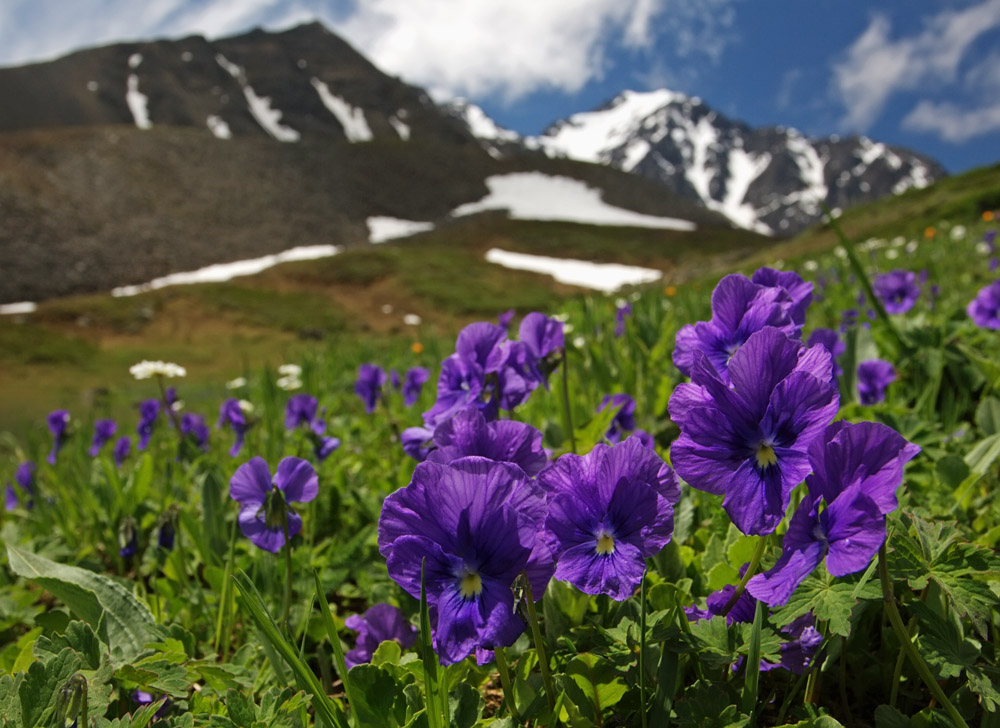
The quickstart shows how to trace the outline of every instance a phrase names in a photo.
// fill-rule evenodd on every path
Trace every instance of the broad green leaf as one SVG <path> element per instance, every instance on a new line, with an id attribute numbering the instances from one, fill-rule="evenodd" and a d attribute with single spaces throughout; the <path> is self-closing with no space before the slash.
<path id="1" fill-rule="evenodd" d="M 389 671 L 384 668 L 368 664 L 354 666 L 349 675 L 352 684 L 354 705 L 350 706 L 360 725 L 375 728 L 401 728 L 406 722 L 406 704 L 403 687 Z"/>
<path id="2" fill-rule="evenodd" d="M 828 621 L 831 634 L 850 636 L 850 614 L 859 600 L 853 595 L 857 584 L 844 579 L 836 579 L 828 574 L 825 568 L 820 568 L 806 579 L 796 590 L 785 605 L 773 613 L 771 620 L 777 627 L 785 626 L 811 610 L 818 620 Z M 877 599 L 881 594 L 878 583 L 870 582 L 862 588 L 859 595 L 860 599 Z"/>
<path id="3" fill-rule="evenodd" d="M 133 660 L 145 652 L 147 643 L 154 642 L 162 636 L 162 631 L 145 605 L 140 602 L 124 587 L 106 576 L 77 567 L 60 564 L 8 544 L 7 551 L 10 567 L 18 575 L 36 582 L 57 596 L 80 618 L 86 622 L 99 634 L 105 629 L 112 657 L 116 662 L 125 663 Z"/>
<path id="4" fill-rule="evenodd" d="M 477 689 L 467 682 L 460 682 L 449 693 L 449 715 L 451 728 L 471 728 L 479 718 L 485 703 L 481 694 Z"/>

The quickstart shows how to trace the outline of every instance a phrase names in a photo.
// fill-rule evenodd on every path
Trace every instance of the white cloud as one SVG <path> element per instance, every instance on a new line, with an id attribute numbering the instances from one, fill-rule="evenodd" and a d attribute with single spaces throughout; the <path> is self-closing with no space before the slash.
<path id="1" fill-rule="evenodd" d="M 972 138 L 1000 130 L 1000 103 L 971 110 L 961 108 L 951 102 L 937 103 L 922 100 L 902 121 L 903 127 L 911 130 L 937 133 L 941 138 L 954 143 L 963 143 Z"/>
<path id="2" fill-rule="evenodd" d="M 509 0 L 502 2 L 453 2 L 449 0 L 369 0 L 359 5 L 355 13 L 334 27 L 381 68 L 426 87 L 437 97 L 501 95 L 511 101 L 539 89 L 559 89 L 571 93 L 603 74 L 606 60 L 603 45 L 614 37 L 632 43 L 648 42 L 650 20 L 664 7 L 664 0 Z"/>
<path id="3" fill-rule="evenodd" d="M 846 109 L 842 124 L 851 131 L 863 131 L 870 127 L 879 116 L 892 95 L 898 92 L 934 88 L 955 82 L 960 74 L 960 65 L 971 45 L 983 34 L 1000 25 L 1000 0 L 985 0 L 960 10 L 945 10 L 929 18 L 918 34 L 894 40 L 890 39 L 891 23 L 885 14 L 874 14 L 868 27 L 847 50 L 843 59 L 834 65 L 834 85 Z"/>

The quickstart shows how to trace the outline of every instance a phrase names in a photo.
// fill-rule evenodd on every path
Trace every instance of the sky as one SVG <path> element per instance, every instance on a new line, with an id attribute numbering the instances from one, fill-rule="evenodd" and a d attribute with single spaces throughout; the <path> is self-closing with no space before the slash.
<path id="1" fill-rule="evenodd" d="M 522 134 L 538 134 L 553 121 L 603 105 L 623 90 L 667 88 L 698 97 L 724 115 L 755 125 L 793 126 L 809 136 L 860 134 L 927 154 L 954 173 L 1000 160 L 1000 0 L 716 0 L 142 0 L 0 0 L 0 67 L 55 58 L 73 50 L 120 41 L 183 37 L 196 33 L 212 38 L 238 34 L 257 26 L 277 30 L 317 19 L 346 39 L 384 71 L 427 89 L 440 102 L 460 95 L 483 107 L 497 122 Z"/>

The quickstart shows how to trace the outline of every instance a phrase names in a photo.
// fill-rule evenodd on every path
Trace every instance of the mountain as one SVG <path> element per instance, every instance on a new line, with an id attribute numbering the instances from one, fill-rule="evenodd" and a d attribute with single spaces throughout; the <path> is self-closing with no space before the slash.
<path id="1" fill-rule="evenodd" d="M 213 41 L 196 36 L 174 41 L 129 42 L 81 51 L 54 61 L 0 71 L 0 271 L 0 303 L 108 290 L 206 266 L 261 257 L 304 245 L 362 246 L 372 241 L 373 218 L 444 225 L 491 194 L 496 178 L 529 172 L 533 179 L 567 178 L 599 192 L 603 203 L 646 215 L 679 219 L 696 232 L 676 230 L 670 240 L 680 248 L 712 229 L 723 231 L 733 245 L 759 246 L 764 240 L 750 233 L 733 240 L 728 219 L 648 180 L 608 167 L 537 154 L 510 156 L 487 152 L 465 124 L 437 107 L 423 91 L 384 74 L 322 25 L 309 24 L 278 33 L 260 31 Z"/>
<path id="2" fill-rule="evenodd" d="M 666 90 L 647 92 L 625 91 L 603 107 L 556 122 L 537 137 L 513 138 L 509 132 L 479 118 L 484 112 L 467 104 L 452 104 L 447 110 L 493 154 L 538 150 L 551 157 L 562 157 L 606 165 L 660 182 L 666 188 L 721 213 L 740 226 L 765 234 L 786 236 L 799 232 L 820 218 L 824 204 L 831 209 L 842 209 L 927 185 L 947 174 L 938 163 L 913 151 L 892 147 L 861 137 L 811 139 L 789 127 L 754 128 L 718 113 L 698 98 Z"/>

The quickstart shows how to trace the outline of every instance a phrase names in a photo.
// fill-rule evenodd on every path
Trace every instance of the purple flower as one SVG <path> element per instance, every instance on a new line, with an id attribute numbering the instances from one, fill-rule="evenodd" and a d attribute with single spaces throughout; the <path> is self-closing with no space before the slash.
<path id="1" fill-rule="evenodd" d="M 401 433 L 400 438 L 404 452 L 412 458 L 420 462 L 425 461 L 429 453 L 433 447 L 433 440 L 434 432 L 428 428 L 420 427 L 412 427 L 406 429 Z"/>
<path id="2" fill-rule="evenodd" d="M 126 517 L 123 521 L 120 527 L 119 532 L 120 556 L 124 558 L 130 558 L 136 554 L 138 549 L 138 531 L 134 520 L 130 517 Z"/>
<path id="3" fill-rule="evenodd" d="M 417 629 L 407 622 L 402 612 L 397 607 L 383 603 L 371 607 L 362 615 L 352 615 L 345 620 L 345 626 L 358 632 L 355 647 L 345 654 L 345 658 L 348 670 L 356 665 L 370 662 L 375 651 L 383 641 L 396 641 L 404 650 L 416 644 Z"/>
<path id="4" fill-rule="evenodd" d="M 809 448 L 809 459 L 813 472 L 806 481 L 808 493 L 793 516 L 783 541 L 781 556 L 771 570 L 753 577 L 748 583 L 748 591 L 755 597 L 771 605 L 785 604 L 799 584 L 825 559 L 827 570 L 835 577 L 865 570 L 885 538 L 885 515 L 898 506 L 894 491 L 901 485 L 904 465 L 921 450 L 886 425 L 868 422 L 853 425 L 838 421 L 829 426 L 822 437 Z"/>
<path id="5" fill-rule="evenodd" d="M 967 307 L 966 312 L 978 327 L 990 329 L 1000 329 L 1000 280 L 997 280 L 981 289 Z"/>
<path id="6" fill-rule="evenodd" d="M 547 455 L 542 445 L 542 433 L 531 425 L 511 420 L 488 421 L 476 407 L 467 407 L 437 427 L 433 436 L 434 444 L 438 447 L 426 456 L 427 462 L 448 463 L 463 457 L 475 455 L 499 462 L 508 462 L 518 465 L 528 476 L 535 476 L 548 464 Z"/>
<path id="7" fill-rule="evenodd" d="M 355 392 L 365 404 L 366 412 L 370 414 L 374 412 L 377 402 L 382 396 L 382 389 L 387 381 L 387 375 L 381 367 L 367 362 L 359 366 L 357 382 L 355 384 Z"/>
<path id="8" fill-rule="evenodd" d="M 296 502 L 308 502 L 314 499 L 318 492 L 318 478 L 311 464 L 304 460 L 294 457 L 286 457 L 279 464 L 273 480 L 266 461 L 258 456 L 239 467 L 230 480 L 230 496 L 241 505 L 238 521 L 242 532 L 257 546 L 276 554 L 286 542 L 286 536 L 291 539 L 302 529 L 302 519 L 288 504 Z"/>
<path id="9" fill-rule="evenodd" d="M 836 379 L 840 377 L 843 371 L 837 360 L 846 350 L 846 345 L 839 337 L 836 331 L 828 328 L 817 328 L 810 335 L 806 344 L 810 347 L 814 346 L 818 344 L 824 346 L 831 355 L 833 366 L 833 377 Z"/>
<path id="10" fill-rule="evenodd" d="M 525 347 L 529 355 L 528 360 L 537 383 L 544 383 L 555 364 L 555 359 L 563 350 L 565 346 L 564 333 L 564 325 L 562 321 L 537 312 L 532 312 L 525 316 L 519 327 L 519 340 Z"/>
<path id="11" fill-rule="evenodd" d="M 426 561 L 426 588 L 433 626 L 435 649 L 443 664 L 456 663 L 471 654 L 478 647 L 488 649 L 513 644 L 525 626 L 515 609 L 511 586 L 522 571 L 526 571 L 536 598 L 541 598 L 552 572 L 552 555 L 542 534 L 546 508 L 543 491 L 517 466 L 469 456 L 447 464 L 425 462 L 417 465 L 410 484 L 385 498 L 379 523 L 379 550 L 386 559 L 390 576 L 412 596 L 420 598 L 422 562 Z"/>
<path id="12" fill-rule="evenodd" d="M 18 506 L 19 501 L 17 493 L 13 485 L 9 481 L 5 488 L 5 497 L 4 502 L 5 510 L 10 511 Z"/>
<path id="13" fill-rule="evenodd" d="M 208 452 L 209 446 L 208 442 L 209 436 L 209 429 L 206 423 L 204 416 L 191 413 L 186 413 L 181 417 L 180 429 L 181 435 L 190 436 L 196 447 Z"/>
<path id="14" fill-rule="evenodd" d="M 119 468 L 131 452 L 131 440 L 129 436 L 122 436 L 116 441 L 113 452 L 113 456 L 116 464 Z"/>
<path id="15" fill-rule="evenodd" d="M 297 394 L 290 397 L 287 403 L 285 411 L 285 426 L 287 430 L 292 430 L 301 425 L 311 426 L 317 415 L 318 405 L 318 400 L 314 397 L 308 394 Z"/>
<path id="16" fill-rule="evenodd" d="M 19 464 L 15 472 L 15 481 L 25 497 L 25 507 L 30 510 L 34 505 L 36 465 L 30 461 L 25 461 Z M 19 501 L 18 492 L 12 484 L 8 483 L 5 492 L 5 506 L 8 511 L 18 506 Z"/>
<path id="17" fill-rule="evenodd" d="M 878 275 L 873 285 L 874 291 L 882 301 L 887 312 L 893 314 L 903 314 L 912 308 L 920 294 L 920 290 L 917 280 L 916 274 L 911 271 L 897 269 L 885 274 Z"/>
<path id="18" fill-rule="evenodd" d="M 443 361 L 437 384 L 437 399 L 431 409 L 423 415 L 426 426 L 432 429 L 438 424 L 444 422 L 460 410 L 470 405 L 475 406 L 483 410 L 488 419 L 495 419 L 498 412 L 498 403 L 494 398 L 481 396 L 485 385 L 485 372 L 479 364 L 473 361 L 467 361 L 457 354 L 452 354 Z"/>
<path id="19" fill-rule="evenodd" d="M 92 457 L 96 457 L 105 443 L 111 439 L 117 430 L 117 425 L 113 419 L 104 419 L 95 421 L 94 428 L 94 432 L 91 446 L 87 453 Z"/>
<path id="20" fill-rule="evenodd" d="M 988 263 L 988 270 L 991 272 L 995 272 L 1000 266 L 1000 260 L 996 257 L 991 257 Z"/>
<path id="21" fill-rule="evenodd" d="M 633 311 L 632 304 L 627 301 L 616 307 L 616 327 L 614 333 L 616 337 L 620 337 L 624 335 L 626 327 L 626 318 L 631 316 Z"/>
<path id="22" fill-rule="evenodd" d="M 53 437 L 53 446 L 47 458 L 47 462 L 52 465 L 55 464 L 59 452 L 65 443 L 67 436 L 67 426 L 70 419 L 69 411 L 63 410 L 56 410 L 47 415 L 47 425 Z"/>
<path id="23" fill-rule="evenodd" d="M 152 694 L 138 689 L 132 692 L 130 696 L 133 701 L 140 707 L 163 700 L 163 705 L 154 713 L 154 719 L 162 718 L 167 714 L 172 706 L 172 702 L 169 697 L 165 696 L 156 697 Z"/>
<path id="24" fill-rule="evenodd" d="M 679 476 L 695 488 L 724 497 L 723 506 L 737 527 L 748 536 L 772 533 L 783 518 L 792 489 L 810 472 L 806 449 L 835 416 L 840 402 L 833 382 L 831 356 L 824 346 L 806 347 L 770 326 L 752 335 L 733 357 L 728 369 L 734 386 L 730 389 L 717 374 L 707 356 L 695 351 L 691 383 L 678 385 L 669 402 L 670 417 L 683 432 L 671 448 L 672 463 Z"/>
<path id="25" fill-rule="evenodd" d="M 515 314 L 515 309 L 512 308 L 498 315 L 498 325 L 506 331 L 508 331 L 512 320 Z"/>
<path id="26" fill-rule="evenodd" d="M 620 393 L 612 395 L 605 395 L 597 412 L 604 411 L 608 406 L 619 408 L 604 437 L 612 444 L 620 442 L 624 436 L 636 429 L 635 415 L 636 402 L 629 394 Z"/>
<path id="27" fill-rule="evenodd" d="M 393 388 L 398 391 L 402 385 L 402 381 L 398 371 L 394 368 L 389 371 L 389 380 Z"/>
<path id="28" fill-rule="evenodd" d="M 160 403 L 156 398 L 143 401 L 140 405 L 140 420 L 137 426 L 137 432 L 140 438 L 137 448 L 141 451 L 146 449 L 148 445 L 152 435 L 155 423 L 158 417 L 160 409 Z"/>
<path id="29" fill-rule="evenodd" d="M 430 373 L 426 368 L 417 366 L 407 370 L 404 381 L 402 385 L 402 390 L 404 405 L 409 407 L 415 404 L 421 393 L 423 386 L 430 378 Z"/>
<path id="30" fill-rule="evenodd" d="M 884 400 L 887 386 L 896 379 L 896 371 L 889 362 L 879 359 L 862 361 L 857 367 L 857 385 L 860 401 L 863 405 L 872 405 Z"/>
<path id="31" fill-rule="evenodd" d="M 805 281 L 796 273 L 792 271 L 781 271 L 768 267 L 763 267 L 754 272 L 751 278 L 752 282 L 759 285 L 780 289 L 786 292 L 792 303 L 789 310 L 792 320 L 800 327 L 804 324 L 806 312 L 813 298 L 813 284 Z"/>
<path id="32" fill-rule="evenodd" d="M 220 407 L 219 417 L 216 428 L 230 427 L 236 435 L 236 439 L 228 454 L 233 457 L 237 456 L 243 447 L 246 433 L 250 426 L 238 399 L 230 398 L 224 401 Z"/>
<path id="33" fill-rule="evenodd" d="M 777 327 L 790 336 L 797 336 L 800 328 L 793 320 L 791 313 L 794 303 L 783 288 L 758 285 L 741 275 L 735 274 L 723 277 L 714 290 L 712 297 L 712 317 L 709 321 L 686 325 L 677 332 L 673 361 L 681 372 L 689 377 L 698 355 L 704 354 L 725 384 L 729 382 L 728 366 L 731 359 L 752 334 L 766 327 Z"/>
<path id="34" fill-rule="evenodd" d="M 628 598 L 638 586 L 645 570 L 645 559 L 659 552 L 670 540 L 673 530 L 673 506 L 679 500 L 680 492 L 676 476 L 661 458 L 634 437 L 613 446 L 598 444 L 586 457 L 566 453 L 538 476 L 539 483 L 549 492 L 549 510 L 545 525 L 557 556 L 556 578 L 571 582 L 586 594 L 606 594 L 618 601 Z"/>
<path id="35" fill-rule="evenodd" d="M 158 546 L 163 549 L 169 551 L 174 548 L 176 532 L 173 518 L 169 516 L 161 521 L 158 531 Z"/>

